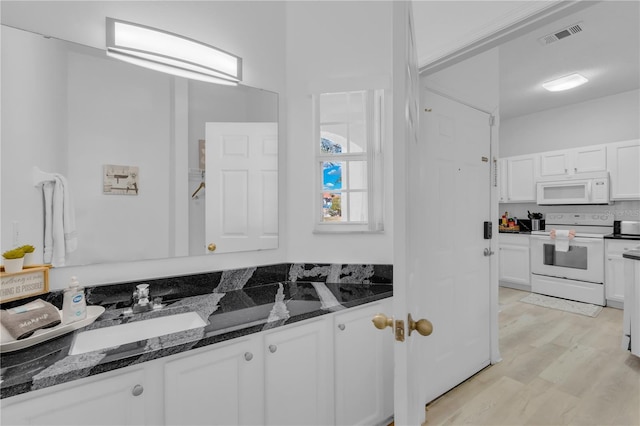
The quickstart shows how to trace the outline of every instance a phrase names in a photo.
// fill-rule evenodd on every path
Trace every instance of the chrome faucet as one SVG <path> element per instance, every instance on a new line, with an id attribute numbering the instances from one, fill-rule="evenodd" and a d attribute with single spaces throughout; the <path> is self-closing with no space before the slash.
<path id="1" fill-rule="evenodd" d="M 149 301 L 150 295 L 149 284 L 141 284 L 136 286 L 136 290 L 133 291 L 133 303 L 132 307 L 128 308 L 123 311 L 123 315 L 127 315 L 161 309 L 165 306 L 162 302 L 162 297 L 157 297 L 153 298 L 153 302 Z"/>
<path id="2" fill-rule="evenodd" d="M 134 301 L 132 309 L 134 313 L 144 312 L 152 309 L 152 306 L 149 301 L 149 284 L 141 284 L 136 287 L 137 289 L 133 293 L 133 301 Z"/>

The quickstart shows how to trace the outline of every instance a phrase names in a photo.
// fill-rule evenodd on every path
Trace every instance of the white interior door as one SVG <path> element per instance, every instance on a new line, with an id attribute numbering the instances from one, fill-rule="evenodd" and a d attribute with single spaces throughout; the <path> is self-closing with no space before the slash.
<path id="1" fill-rule="evenodd" d="M 206 123 L 206 199 L 205 206 L 206 246 L 205 251 L 209 253 L 219 253 L 278 248 L 278 133 L 277 123 L 216 123 Z"/>
<path id="2" fill-rule="evenodd" d="M 393 306 L 394 326 L 404 331 L 404 341 L 397 336 L 394 348 L 394 416 L 396 424 L 418 425 L 425 421 L 425 404 L 489 364 L 491 357 L 491 258 L 484 255 L 484 249 L 490 247 L 489 240 L 483 240 L 483 221 L 490 221 L 490 164 L 491 155 L 489 115 L 419 89 L 411 11 L 403 1 L 394 4 L 394 90 L 404 90 L 404 95 L 394 99 L 394 227 L 394 297 Z M 415 332 L 409 336 L 408 313 L 415 321 L 424 318 L 433 322 L 433 334 L 424 337 Z"/>
<path id="3" fill-rule="evenodd" d="M 413 286 L 412 300 L 418 301 L 410 310 L 414 317 L 426 317 L 434 324 L 432 336 L 419 340 L 420 346 L 419 356 L 424 360 L 424 379 L 421 383 L 425 402 L 431 401 L 489 364 L 491 355 L 491 277 L 490 252 L 490 240 L 484 239 L 483 222 L 490 221 L 491 193 L 491 156 L 489 115 L 424 89 L 421 100 L 422 111 L 419 143 L 416 147 L 410 166 L 411 185 L 416 196 L 410 210 L 410 226 L 415 232 L 411 234 L 408 256 L 413 262 L 413 276 L 422 284 Z"/>

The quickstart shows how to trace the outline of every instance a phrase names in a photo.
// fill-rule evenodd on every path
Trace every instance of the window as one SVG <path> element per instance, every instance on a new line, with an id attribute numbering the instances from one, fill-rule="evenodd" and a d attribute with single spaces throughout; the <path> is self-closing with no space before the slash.
<path id="1" fill-rule="evenodd" d="M 383 90 L 362 90 L 348 92 L 324 93 L 314 96 L 316 163 L 316 221 L 315 231 L 320 232 L 354 232 L 383 231 L 382 212 L 382 106 Z"/>

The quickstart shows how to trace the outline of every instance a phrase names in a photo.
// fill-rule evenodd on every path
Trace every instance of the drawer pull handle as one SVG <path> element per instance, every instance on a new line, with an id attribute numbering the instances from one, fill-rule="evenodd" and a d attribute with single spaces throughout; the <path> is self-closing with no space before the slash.
<path id="1" fill-rule="evenodd" d="M 132 395 L 136 397 L 141 395 L 143 393 L 144 389 L 142 385 L 135 385 L 132 390 Z"/>
<path id="2" fill-rule="evenodd" d="M 244 357 L 246 361 L 251 361 L 253 358 L 253 354 L 250 352 L 245 352 Z"/>
<path id="3" fill-rule="evenodd" d="M 339 324 L 338 327 L 341 331 L 344 331 L 346 327 L 345 324 Z"/>
<path id="4" fill-rule="evenodd" d="M 269 350 L 271 353 L 275 353 L 277 350 L 277 346 L 275 345 L 269 345 Z"/>

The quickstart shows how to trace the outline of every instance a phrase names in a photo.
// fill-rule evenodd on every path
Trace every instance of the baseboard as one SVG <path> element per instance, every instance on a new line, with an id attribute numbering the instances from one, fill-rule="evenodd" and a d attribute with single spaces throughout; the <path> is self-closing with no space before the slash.
<path id="1" fill-rule="evenodd" d="M 499 286 L 501 287 L 505 287 L 524 291 L 531 292 L 531 287 L 530 285 L 520 284 L 502 281 L 499 281 Z"/>
<path id="2" fill-rule="evenodd" d="M 606 301 L 606 306 L 609 307 L 619 309 L 624 309 L 624 302 L 609 300 L 608 298 Z"/>

